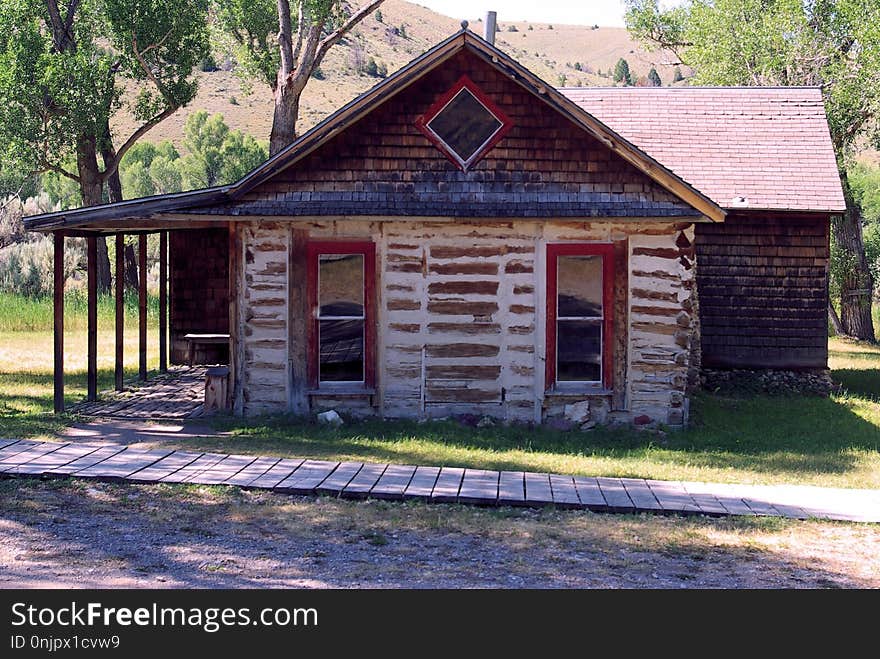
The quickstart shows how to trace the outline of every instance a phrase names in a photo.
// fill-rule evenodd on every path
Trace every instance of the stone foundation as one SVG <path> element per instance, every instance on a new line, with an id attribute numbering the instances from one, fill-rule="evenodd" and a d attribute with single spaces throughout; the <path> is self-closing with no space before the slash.
<path id="1" fill-rule="evenodd" d="M 827 369 L 817 369 L 805 371 L 777 370 L 764 369 L 760 370 L 736 369 L 727 370 L 711 369 L 702 369 L 700 377 L 701 388 L 711 393 L 733 394 L 806 395 L 828 396 L 834 388 L 834 384 Z"/>

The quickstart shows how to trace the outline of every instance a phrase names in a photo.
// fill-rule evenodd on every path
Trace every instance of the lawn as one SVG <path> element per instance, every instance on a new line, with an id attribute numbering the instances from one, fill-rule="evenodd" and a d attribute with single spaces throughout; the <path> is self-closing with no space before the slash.
<path id="1" fill-rule="evenodd" d="M 880 488 L 880 347 L 832 339 L 830 363 L 835 380 L 844 385 L 841 392 L 828 398 L 804 397 L 724 397 L 703 393 L 693 397 L 691 427 L 681 432 L 653 433 L 624 429 L 597 429 L 585 433 L 511 427 L 469 428 L 454 422 L 377 422 L 350 423 L 337 430 L 286 417 L 217 420 L 215 424 L 229 435 L 188 441 L 180 447 L 204 450 L 304 456 L 337 460 L 390 461 L 414 464 L 558 472 L 574 474 L 769 484 L 781 482 L 855 488 Z M 52 416 L 52 332 L 0 331 L 0 437 L 45 437 L 73 419 Z M 68 403 L 84 397 L 85 390 L 85 334 L 75 311 L 66 338 Z M 99 325 L 99 383 L 102 388 L 112 387 L 113 331 L 105 319 Z M 133 316 L 127 320 L 126 347 L 127 375 L 136 374 L 136 326 Z M 150 367 L 157 366 L 155 331 L 151 320 Z"/>

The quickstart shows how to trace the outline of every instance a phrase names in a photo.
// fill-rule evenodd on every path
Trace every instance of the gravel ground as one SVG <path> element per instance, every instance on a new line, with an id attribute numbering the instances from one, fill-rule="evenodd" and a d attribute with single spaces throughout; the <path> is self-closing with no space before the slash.
<path id="1" fill-rule="evenodd" d="M 71 480 L 43 481 L 0 480 L 0 587 L 127 587 L 210 588 L 217 587 L 592 588 L 735 588 L 880 587 L 880 526 L 759 519 L 724 519 L 599 515 L 578 511 L 503 509 L 297 497 L 219 487 L 118 485 Z"/>

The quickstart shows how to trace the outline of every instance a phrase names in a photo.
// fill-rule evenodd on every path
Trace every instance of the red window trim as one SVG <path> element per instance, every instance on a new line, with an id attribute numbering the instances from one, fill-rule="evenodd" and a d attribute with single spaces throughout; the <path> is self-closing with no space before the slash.
<path id="1" fill-rule="evenodd" d="M 603 389 L 610 390 L 613 385 L 613 292 L 614 270 L 614 244 L 568 243 L 567 244 L 547 244 L 547 269 L 546 344 L 545 385 L 547 390 L 553 389 L 556 385 L 557 348 L 556 344 L 557 306 L 557 258 L 561 255 L 585 256 L 592 255 L 603 255 L 603 300 L 602 357 Z"/>
<path id="2" fill-rule="evenodd" d="M 466 75 L 462 75 L 450 89 L 436 100 L 423 115 L 416 118 L 415 125 L 436 148 L 449 160 L 461 170 L 466 172 L 472 166 L 481 160 L 509 131 L 512 127 L 512 122 L 508 115 L 484 92 Z M 502 125 L 492 138 L 467 161 L 463 163 L 433 132 L 427 125 L 441 109 L 463 89 L 467 89 L 493 114 L 500 120 Z"/>
<path id="3" fill-rule="evenodd" d="M 320 254 L 364 254 L 364 291 L 365 313 L 364 348 L 364 387 L 369 388 L 375 387 L 376 321 L 376 258 L 375 243 L 368 241 L 329 240 L 331 241 L 310 241 L 307 246 L 307 296 L 309 308 L 308 327 L 308 359 L 307 370 L 310 386 L 314 388 L 319 388 L 318 294 L 317 286 L 318 278 L 318 258 Z"/>

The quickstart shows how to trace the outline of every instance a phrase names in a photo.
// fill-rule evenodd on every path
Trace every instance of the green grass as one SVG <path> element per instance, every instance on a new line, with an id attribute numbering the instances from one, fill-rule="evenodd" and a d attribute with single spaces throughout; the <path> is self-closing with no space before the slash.
<path id="1" fill-rule="evenodd" d="M 13 332 L 28 332 L 51 331 L 53 327 L 53 302 L 51 297 L 30 298 L 4 292 L 0 292 L 0 333 Z M 87 298 L 84 290 L 79 289 L 65 292 L 65 318 L 66 330 L 85 330 L 87 326 Z M 98 329 L 112 329 L 115 325 L 115 302 L 112 295 L 98 295 Z M 126 324 L 133 326 L 137 324 L 138 304 L 137 291 L 127 290 L 124 301 L 125 305 Z M 154 323 L 158 315 L 158 295 L 148 295 L 148 321 Z"/>
<path id="2" fill-rule="evenodd" d="M 692 424 L 686 431 L 657 434 L 625 429 L 596 429 L 592 431 L 564 433 L 543 428 L 508 427 L 468 428 L 453 422 L 418 423 L 366 421 L 332 429 L 288 417 L 216 420 L 217 425 L 231 435 L 189 441 L 184 446 L 195 449 L 407 463 L 667 479 L 757 483 L 794 483 L 846 487 L 880 488 L 880 347 L 831 338 L 829 359 L 833 377 L 844 386 L 842 392 L 829 397 L 725 397 L 703 393 L 692 398 Z M 52 416 L 52 332 L 0 332 L 0 437 L 46 437 L 72 419 Z M 66 335 L 67 399 L 69 404 L 85 396 L 85 353 L 84 310 L 74 309 L 68 318 Z M 99 334 L 99 388 L 112 387 L 113 335 L 106 313 Z M 126 323 L 126 364 L 128 376 L 136 373 L 136 324 L 132 316 Z M 150 321 L 150 368 L 157 367 L 155 324 Z"/>

